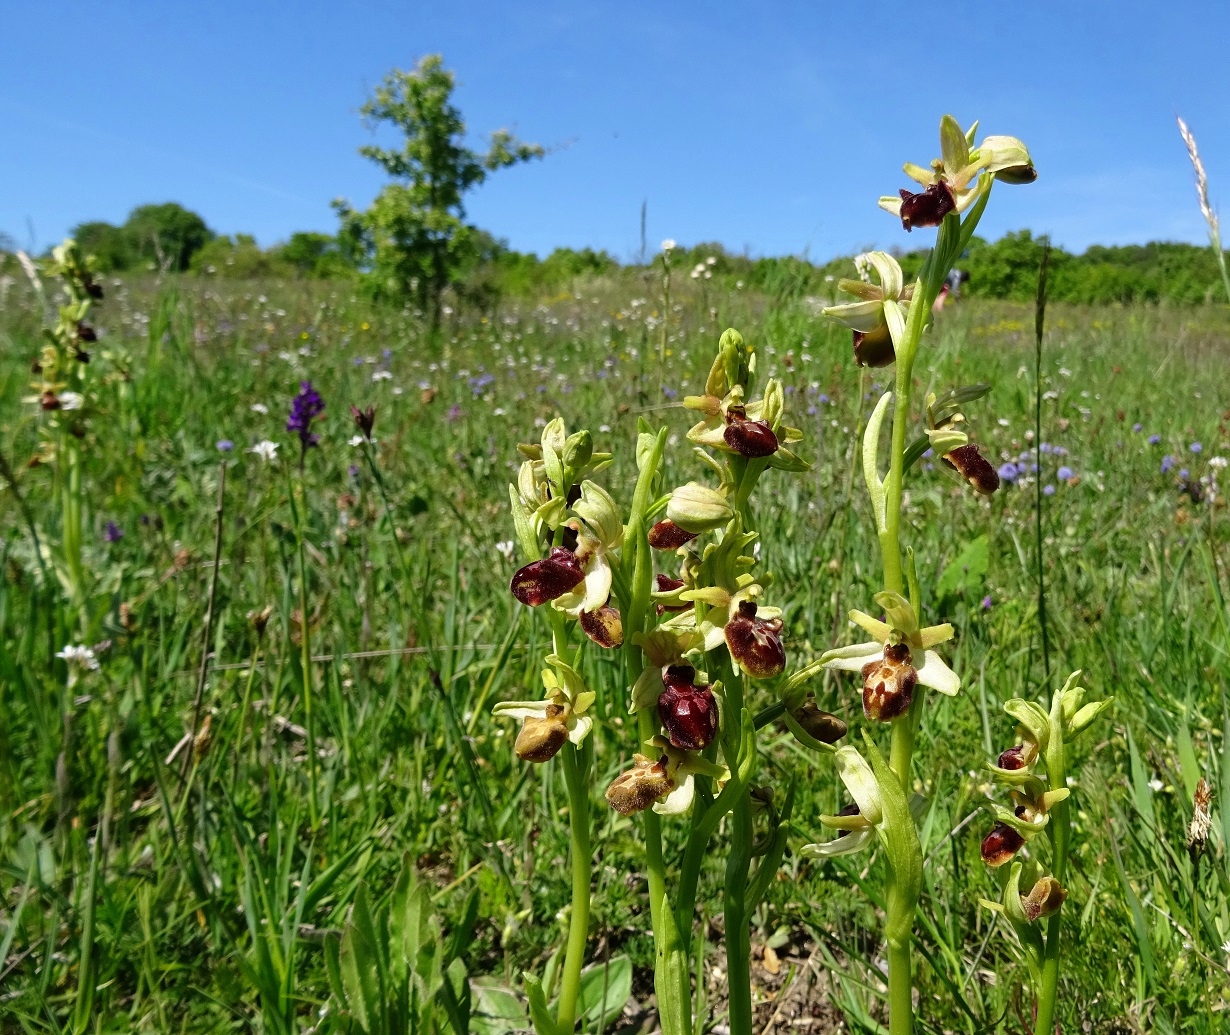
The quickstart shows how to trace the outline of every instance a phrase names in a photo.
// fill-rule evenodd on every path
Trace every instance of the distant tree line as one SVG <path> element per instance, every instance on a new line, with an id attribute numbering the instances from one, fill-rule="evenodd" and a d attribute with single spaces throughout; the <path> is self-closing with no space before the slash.
<path id="1" fill-rule="evenodd" d="M 372 269 L 346 233 L 297 232 L 284 242 L 263 249 L 250 234 L 216 235 L 199 215 L 173 202 L 136 207 L 122 226 L 97 221 L 79 224 L 71 232 L 86 252 L 95 255 L 102 273 L 180 272 L 224 279 L 353 279 L 361 286 Z M 1049 297 L 1054 300 L 1088 304 L 1164 302 L 1195 305 L 1220 299 L 1220 276 L 1215 255 L 1208 247 L 1168 241 L 1141 245 L 1093 246 L 1078 255 L 1054 246 L 1051 253 Z M 488 312 L 501 298 L 543 299 L 574 290 L 586 279 L 645 274 L 647 263 L 623 264 L 604 250 L 557 248 L 544 258 L 515 250 L 485 231 L 470 227 L 451 251 L 447 284 L 460 305 Z M 672 252 L 672 274 L 678 281 L 728 290 L 738 286 L 783 301 L 793 297 L 833 295 L 835 279 L 853 276 L 852 255 L 817 264 L 798 256 L 752 258 L 730 253 L 719 243 L 702 243 Z M 969 297 L 1025 302 L 1033 299 L 1044 241 L 1021 229 L 992 242 L 976 237 L 957 266 L 971 275 L 961 292 Z M 916 275 L 926 255 L 922 250 L 897 255 L 907 276 Z M 0 251 L 13 249 L 12 242 L 0 239 Z"/>

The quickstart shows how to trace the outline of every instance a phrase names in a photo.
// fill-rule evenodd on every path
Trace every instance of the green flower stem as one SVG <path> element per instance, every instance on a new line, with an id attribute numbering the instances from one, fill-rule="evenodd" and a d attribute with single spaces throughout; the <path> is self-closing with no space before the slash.
<path id="1" fill-rule="evenodd" d="M 576 1022 L 577 1004 L 589 926 L 592 855 L 590 833 L 590 809 L 588 789 L 590 766 L 589 740 L 579 747 L 567 742 L 561 753 L 569 802 L 571 868 L 572 872 L 572 897 L 567 944 L 557 1009 L 557 1023 L 560 1033 L 572 1032 Z"/>
<path id="2" fill-rule="evenodd" d="M 312 666 L 310 642 L 310 620 L 308 608 L 305 542 L 303 524 L 303 515 L 295 500 L 295 487 L 292 482 L 289 487 L 289 497 L 296 533 L 296 541 L 299 576 L 301 671 L 308 758 L 309 794 L 309 817 L 312 830 L 316 831 L 319 826 L 319 816 L 317 790 L 317 757 L 313 705 Z M 288 466 L 288 483 L 290 478 Z"/>
<path id="3" fill-rule="evenodd" d="M 723 904 L 728 987 L 729 1029 L 732 1035 L 751 1035 L 753 1020 L 750 981 L 750 938 L 748 914 L 748 890 L 753 841 L 753 816 L 749 788 L 745 780 L 731 804 L 731 842 L 725 873 Z M 728 659 L 722 666 L 725 695 L 722 748 L 726 763 L 732 774 L 740 772 L 742 760 L 739 753 L 744 749 L 741 718 L 744 708 L 744 678 Z M 754 743 L 745 748 L 754 754 Z"/>
<path id="4" fill-rule="evenodd" d="M 1042 969 L 1042 978 L 1037 1001 L 1037 1017 L 1034 1028 L 1037 1033 L 1049 1033 L 1054 1030 L 1054 1018 L 1056 1009 L 1061 947 L 1061 908 L 1048 918 Z M 1047 830 L 1051 844 L 1053 877 L 1063 885 L 1066 875 L 1070 830 L 1070 808 L 1068 799 L 1052 805 Z M 1052 716 L 1059 712 L 1060 722 L 1052 721 L 1045 757 L 1049 786 L 1051 790 L 1059 790 L 1067 786 L 1067 753 L 1063 738 L 1062 706 L 1052 708 Z"/>

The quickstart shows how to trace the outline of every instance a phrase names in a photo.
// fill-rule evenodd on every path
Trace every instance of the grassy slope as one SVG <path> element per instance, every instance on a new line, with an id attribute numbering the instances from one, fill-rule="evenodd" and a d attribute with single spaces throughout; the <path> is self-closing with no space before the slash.
<path id="1" fill-rule="evenodd" d="M 626 506 L 637 415 L 672 426 L 671 478 L 701 476 L 682 436 L 690 422 L 670 399 L 699 390 L 717 332 L 738 325 L 785 383 L 813 473 L 770 481 L 761 503 L 765 566 L 776 574 L 775 602 L 785 605 L 792 666 L 849 637 L 844 610 L 869 604 L 879 569 L 860 483 L 851 479 L 855 430 L 878 389 L 851 364 L 848 341 L 799 302 L 773 307 L 735 292 L 707 315 L 687 296 L 671 316 L 666 374 L 657 365 L 661 321 L 648 285 L 584 284 L 581 296 L 468 324 L 431 352 L 411 319 L 367 308 L 336 286 L 230 285 L 217 291 L 187 280 L 158 294 L 149 284 L 113 287 L 101 309 L 97 366 L 131 371 L 108 385 L 87 446 L 91 531 L 87 554 L 98 585 L 88 642 L 112 641 L 65 725 L 59 648 L 79 638 L 56 590 L 43 584 L 11 493 L 0 495 L 6 574 L 0 593 L 0 947 L 0 1030 L 59 1030 L 74 1009 L 90 900 L 98 1030 L 205 1031 L 308 1028 L 328 993 L 320 942 L 343 924 L 359 880 L 387 893 L 406 853 L 430 881 L 446 928 L 476 887 L 480 918 L 464 957 L 470 972 L 512 980 L 544 961 L 560 938 L 555 913 L 566 904 L 564 794 L 555 770 L 519 764 L 490 704 L 537 691 L 546 630 L 508 596 L 506 485 L 516 470 L 515 446 L 558 412 L 617 454 L 603 481 Z M 1230 642 L 1225 511 L 1180 495 L 1175 474 L 1230 452 L 1225 384 L 1230 321 L 1216 311 L 1055 309 L 1046 348 L 1044 439 L 1069 452 L 1043 457 L 1045 560 L 1054 677 L 1082 667 L 1093 696 L 1116 695 L 1114 715 L 1081 745 L 1074 880 L 1067 915 L 1071 952 L 1060 1015 L 1119 1031 L 1190 1017 L 1195 1030 L 1216 1030 L 1226 984 L 1230 881 L 1218 833 L 1194 895 L 1183 839 L 1198 771 L 1217 784 Z M 965 693 L 927 708 L 918 751 L 918 789 L 931 800 L 920 1015 L 948 1031 L 1017 1017 L 1018 949 L 978 899 L 999 897 L 977 854 L 988 817 L 969 818 L 989 788 L 980 765 L 1014 739 L 1000 702 L 1042 688 L 1030 483 L 978 501 L 938 469 L 914 477 L 907 515 L 924 587 L 978 534 L 989 535 L 990 572 L 940 605 L 961 631 L 949 661 L 965 676 Z M 788 851 L 782 875 L 755 919 L 754 946 L 805 947 L 818 965 L 840 964 L 831 986 L 852 1017 L 877 1012 L 869 900 L 882 876 L 877 860 L 816 864 Z M 1020 456 L 1033 420 L 1031 312 L 971 304 L 943 314 L 918 367 L 936 388 L 987 379 L 996 389 L 970 412 L 978 440 L 1002 459 Z M 334 656 L 314 669 L 323 823 L 310 832 L 298 648 L 296 539 L 286 491 L 298 449 L 282 428 L 297 380 L 310 377 L 330 407 L 304 476 L 313 652 Z M 34 337 L 30 301 L 16 284 L 0 317 L 0 443 L 47 541 L 58 528 L 46 470 L 21 468 L 38 441 L 31 407 L 21 404 Z M 592 946 L 650 961 L 635 826 L 602 810 Z M 205 690 L 213 741 L 191 767 L 163 762 L 190 723 L 209 591 L 219 464 L 228 466 L 211 669 Z M 843 805 L 833 773 L 779 735 L 764 775 L 779 789 L 799 778 L 793 848 L 820 834 L 814 817 Z M 613 665 L 596 663 L 588 674 L 600 693 L 596 795 L 635 749 Z M 379 403 L 376 431 L 396 532 L 350 438 L 347 405 Z M 822 705 L 862 723 L 855 686 L 827 678 L 816 687 Z M 291 464 L 268 465 L 242 450 L 263 437 L 280 441 Z M 89 860 L 105 812 L 108 832 L 92 897 Z M 718 861 L 701 884 L 705 915 L 717 913 Z M 274 610 L 262 645 L 245 615 L 269 604 Z M 342 659 L 341 654 L 427 646 L 436 652 Z M 477 759 L 468 766 L 448 713 L 453 713 Z M 117 544 L 102 540 L 107 519 L 125 530 Z M 67 727 L 70 747 L 59 785 L 55 774 Z M 270 931 L 282 951 L 260 953 Z M 1057 484 L 1061 462 L 1077 477 Z"/>

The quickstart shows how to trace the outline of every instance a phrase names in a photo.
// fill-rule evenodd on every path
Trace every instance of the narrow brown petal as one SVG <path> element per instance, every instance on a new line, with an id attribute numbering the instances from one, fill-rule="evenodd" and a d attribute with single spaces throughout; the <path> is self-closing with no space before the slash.
<path id="1" fill-rule="evenodd" d="M 623 642 L 623 632 L 622 619 L 618 609 L 605 605 L 597 610 L 580 613 L 579 621 L 582 629 L 589 638 L 598 645 L 608 649 L 620 647 Z"/>
<path id="2" fill-rule="evenodd" d="M 688 532 L 672 521 L 664 520 L 655 524 L 648 532 L 648 542 L 652 549 L 659 550 L 676 550 L 696 538 L 698 533 Z"/>
<path id="3" fill-rule="evenodd" d="M 948 185 L 942 180 L 929 186 L 923 192 L 913 193 L 903 189 L 899 192 L 902 200 L 900 212 L 903 227 L 910 232 L 915 227 L 932 227 L 939 226 L 945 216 L 956 208 L 955 199 Z"/>
<path id="4" fill-rule="evenodd" d="M 1000 487 L 1000 479 L 996 470 L 982 455 L 975 444 L 969 443 L 944 455 L 943 459 L 961 474 L 978 493 L 985 495 L 991 495 Z"/>
<path id="5" fill-rule="evenodd" d="M 555 547 L 547 558 L 527 564 L 516 572 L 511 580 L 510 589 L 515 598 L 528 606 L 537 606 L 555 599 L 574 589 L 585 577 L 579 559 L 571 551 L 560 547 Z"/>
<path id="6" fill-rule="evenodd" d="M 1025 843 L 1021 834 L 1013 828 L 1005 824 L 997 824 L 981 843 L 981 853 L 984 863 L 992 867 L 998 867 L 1009 861 Z"/>

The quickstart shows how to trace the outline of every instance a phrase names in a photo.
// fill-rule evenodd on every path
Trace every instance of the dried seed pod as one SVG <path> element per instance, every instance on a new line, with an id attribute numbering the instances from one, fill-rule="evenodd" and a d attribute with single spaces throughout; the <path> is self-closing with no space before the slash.
<path id="1" fill-rule="evenodd" d="M 848 733 L 848 725 L 837 716 L 818 708 L 815 703 L 810 701 L 791 711 L 792 716 L 802 729 L 815 739 L 827 744 L 835 743 Z"/>
<path id="2" fill-rule="evenodd" d="M 672 521 L 664 520 L 656 523 L 648 532 L 648 543 L 654 550 L 672 551 L 680 548 L 697 537 L 697 533 L 687 531 Z"/>
<path id="3" fill-rule="evenodd" d="M 1025 843 L 1023 836 L 1012 827 L 1002 823 L 996 825 L 981 843 L 981 853 L 984 863 L 994 868 L 1008 862 Z"/>
<path id="4" fill-rule="evenodd" d="M 911 662 L 911 652 L 908 644 L 885 644 L 883 658 L 871 661 L 862 668 L 861 672 L 864 682 L 862 698 L 865 716 L 870 720 L 888 722 L 905 713 L 911 706 L 917 681 L 917 672 Z"/>
<path id="5" fill-rule="evenodd" d="M 975 444 L 969 443 L 944 454 L 943 458 L 948 465 L 958 471 L 978 493 L 985 495 L 991 495 L 1000 487 L 1000 479 L 997 471 L 982 455 Z"/>
<path id="6" fill-rule="evenodd" d="M 643 755 L 635 754 L 633 767 L 620 774 L 607 789 L 605 797 L 609 805 L 622 815 L 628 816 L 648 808 L 656 801 L 674 788 L 674 782 L 668 774 L 665 757 L 655 761 Z"/>
<path id="7" fill-rule="evenodd" d="M 786 656 L 781 637 L 783 625 L 781 619 L 768 620 L 757 617 L 757 605 L 750 601 L 741 601 L 736 616 L 729 619 L 725 627 L 725 639 L 732 657 L 749 676 L 758 679 L 767 679 L 779 675 L 785 668 Z"/>
<path id="8" fill-rule="evenodd" d="M 916 194 L 904 189 L 899 191 L 901 199 L 900 215 L 903 227 L 909 232 L 915 227 L 938 227 L 947 214 L 955 210 L 956 206 L 955 198 L 947 183 L 941 180 L 929 186 L 923 191 Z"/>
<path id="9" fill-rule="evenodd" d="M 1193 816 L 1189 826 L 1187 844 L 1189 854 L 1194 861 L 1204 852 L 1211 827 L 1210 809 L 1212 797 L 1212 788 L 1205 779 L 1201 778 L 1198 782 L 1194 793 L 1193 804 Z"/>
<path id="10" fill-rule="evenodd" d="M 877 368 L 891 365 L 895 360 L 895 349 L 890 330 L 886 323 L 869 332 L 852 331 L 853 341 L 853 348 L 856 364 L 860 366 Z"/>
<path id="11" fill-rule="evenodd" d="M 600 646 L 610 649 L 622 646 L 624 634 L 621 615 L 618 610 L 608 605 L 592 611 L 583 611 L 579 617 L 579 624 L 589 639 Z"/>
<path id="12" fill-rule="evenodd" d="M 1028 894 L 1020 896 L 1022 908 L 1028 920 L 1032 922 L 1051 915 L 1058 911 L 1069 894 L 1054 876 L 1043 876 L 1037 880 Z"/>
<path id="13" fill-rule="evenodd" d="M 547 762 L 560 750 L 567 739 L 568 731 L 566 724 L 562 720 L 563 708 L 557 705 L 551 705 L 544 718 L 528 717 L 524 720 L 515 742 L 514 749 L 519 758 L 525 761 L 536 763 Z"/>
<path id="14" fill-rule="evenodd" d="M 572 590 L 584 580 L 585 575 L 579 560 L 573 552 L 561 547 L 554 547 L 547 558 L 527 564 L 516 572 L 511 580 L 510 589 L 515 599 L 528 606 L 537 606 L 555 599 Z"/>
<path id="15" fill-rule="evenodd" d="M 659 718 L 672 746 L 687 750 L 700 750 L 712 743 L 718 731 L 718 716 L 716 702 L 709 684 L 695 685 L 695 669 L 689 665 L 673 665 L 666 668 L 662 677 L 665 688 L 659 697 L 657 707 Z"/>

